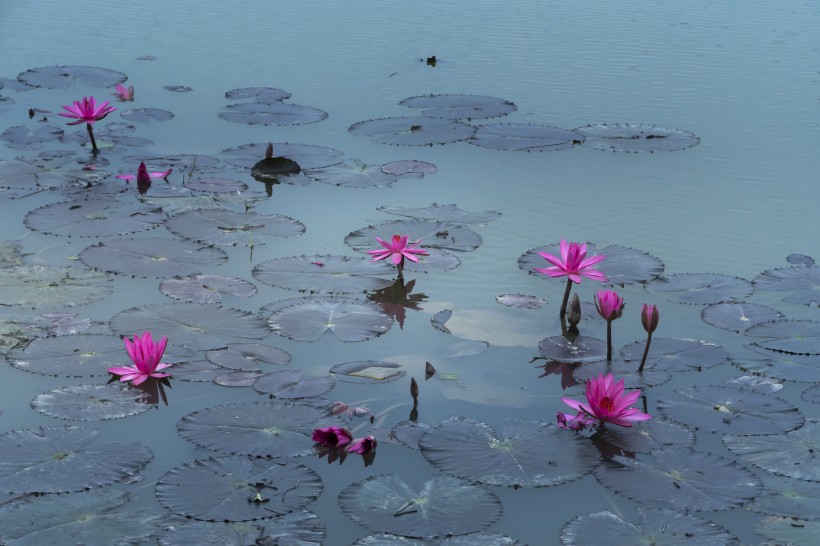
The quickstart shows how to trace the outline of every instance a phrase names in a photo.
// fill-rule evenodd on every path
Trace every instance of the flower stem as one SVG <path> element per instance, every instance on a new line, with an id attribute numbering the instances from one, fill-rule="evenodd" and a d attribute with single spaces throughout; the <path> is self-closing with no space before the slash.
<path id="1" fill-rule="evenodd" d="M 404 262 L 404 258 L 402 255 L 402 259 L 396 267 L 397 267 L 398 274 L 397 279 L 398 280 L 402 283 L 403 286 L 404 282 L 403 273 Z"/>
<path id="2" fill-rule="evenodd" d="M 647 339 L 640 366 L 637 373 L 642 373 L 649 350 L 652 336 L 652 332 L 649 332 Z"/>
<path id="3" fill-rule="evenodd" d="M 612 320 L 607 320 L 607 361 L 612 361 L 612 331 L 611 327 L 612 323 Z"/>
<path id="4" fill-rule="evenodd" d="M 96 156 L 99 152 L 95 139 L 92 126 L 90 123 L 87 123 L 87 129 L 90 139 L 92 146 L 92 154 Z"/>
<path id="5" fill-rule="evenodd" d="M 567 308 L 568 303 L 571 290 L 572 282 L 570 279 L 567 279 L 567 283 L 560 311 L 560 316 L 562 319 L 566 316 Z"/>

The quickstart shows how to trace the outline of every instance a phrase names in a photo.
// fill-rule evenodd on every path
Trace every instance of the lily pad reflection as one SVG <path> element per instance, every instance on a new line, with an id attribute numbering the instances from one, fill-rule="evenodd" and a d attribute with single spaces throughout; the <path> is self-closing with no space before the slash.
<path id="1" fill-rule="evenodd" d="M 32 400 L 31 405 L 33 409 L 49 416 L 65 419 L 84 421 L 92 421 L 121 418 L 141 413 L 151 409 L 152 405 L 146 402 L 146 394 L 139 390 L 111 384 L 112 385 L 80 385 L 61 388 L 39 395 Z"/>

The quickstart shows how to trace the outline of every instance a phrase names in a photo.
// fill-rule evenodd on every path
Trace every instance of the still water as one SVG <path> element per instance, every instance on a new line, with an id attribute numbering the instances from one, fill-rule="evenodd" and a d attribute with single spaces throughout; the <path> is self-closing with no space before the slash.
<path id="1" fill-rule="evenodd" d="M 665 263 L 665 274 L 712 273 L 752 279 L 765 270 L 787 266 L 786 256 L 795 253 L 818 257 L 816 176 L 820 113 L 820 11 L 814 3 L 588 2 L 584 3 L 479 1 L 468 4 L 429 2 L 243 2 L 241 6 L 198 2 L 64 3 L 49 0 L 35 3 L 7 2 L 0 5 L 0 76 L 10 78 L 31 68 L 58 65 L 98 66 L 126 73 L 136 97 L 104 121 L 118 121 L 126 108 L 160 108 L 174 113 L 172 121 L 137 123 L 134 135 L 154 142 L 148 147 L 102 150 L 112 175 L 104 184 L 123 185 L 112 174 L 137 171 L 132 157 L 193 154 L 221 157 L 222 150 L 249 143 L 286 142 L 332 147 L 368 165 L 411 159 L 435 164 L 437 173 L 397 181 L 388 187 L 348 188 L 319 183 L 276 186 L 269 200 L 245 169 L 223 175 L 244 181 L 255 213 L 285 215 L 305 225 L 305 235 L 225 248 L 227 263 L 202 267 L 201 273 L 233 276 L 254 283 L 259 292 L 251 298 L 225 297 L 224 306 L 256 313 L 267 304 L 302 294 L 256 281 L 250 272 L 266 260 L 301 255 L 354 255 L 344 236 L 371 225 L 397 218 L 376 209 L 453 203 L 469 212 L 497 211 L 501 217 L 473 228 L 483 239 L 477 250 L 461 254 L 455 269 L 406 275 L 427 298 L 385 334 L 366 341 L 343 343 L 329 333 L 310 343 L 272 334 L 259 341 L 291 353 L 291 366 L 315 378 L 344 361 L 383 360 L 400 364 L 408 375 L 380 386 L 339 382 L 324 397 L 370 408 L 375 422 L 354 421 L 355 432 L 383 438 L 371 467 L 349 458 L 342 467 L 310 454 L 298 460 L 320 474 L 324 490 L 308 508 L 326 525 L 326 544 L 348 545 L 372 532 L 348 518 L 338 505 L 339 492 L 370 475 L 398 474 L 416 491 L 438 472 L 415 450 L 387 440 L 391 429 L 410 414 L 409 377 L 420 382 L 419 422 L 435 426 L 451 416 L 464 416 L 500 429 L 509 417 L 552 422 L 564 396 L 582 397 L 582 386 L 563 393 L 558 375 L 540 378 L 538 340 L 561 333 L 557 316 L 564 282 L 526 274 L 516 262 L 526 251 L 564 239 L 638 248 Z M 499 151 L 461 142 L 430 146 L 387 146 L 347 132 L 350 125 L 364 120 L 416 114 L 397 103 L 407 97 L 447 93 L 498 97 L 516 104 L 517 112 L 487 122 L 534 123 L 569 129 L 600 123 L 648 124 L 694 132 L 701 143 L 685 150 L 654 153 L 608 153 L 584 147 L 541 153 Z M 167 404 L 129 418 L 79 424 L 101 429 L 95 445 L 138 441 L 155 453 L 140 482 L 121 487 L 134 493 L 133 508 L 165 513 L 154 494 L 155 482 L 176 466 L 215 454 L 178 436 L 177 421 L 192 412 L 227 403 L 267 400 L 251 390 L 173 380 Z M 489 487 L 500 500 L 504 514 L 485 531 L 504 534 L 524 544 L 556 544 L 563 525 L 579 515 L 608 510 L 636 524 L 638 503 L 608 489 L 589 473 L 575 482 L 536 488 Z M 658 336 L 703 340 L 736 352 L 750 341 L 701 321 L 702 305 L 682 305 L 634 284 L 618 289 L 627 302 L 623 318 L 614 324 L 615 348 L 644 339 L 638 313 L 642 302 L 656 302 L 663 313 Z M 29 231 L 22 220 L 29 211 L 67 198 L 56 190 L 1 203 L 3 236 L 43 263 L 71 263 L 86 246 L 117 237 L 66 238 Z M 324 110 L 329 116 L 316 124 L 266 126 L 231 123 L 216 116 L 229 102 L 224 92 L 254 85 L 288 90 L 291 102 Z M 33 397 L 53 389 L 105 380 L 45 377 L 5 366 L 1 372 L 0 432 L 78 423 L 45 416 L 30 408 Z M 70 309 L 45 306 L 37 309 L 3 308 L 7 318 L 68 310 L 96 323 L 89 332 L 112 335 L 106 322 L 128 308 L 173 301 L 158 291 L 160 278 L 117 275 L 110 297 Z M 1 90 L 0 129 L 29 124 L 28 108 L 40 110 L 68 136 L 85 130 L 63 125 L 59 107 L 91 94 L 107 100 L 110 91 L 74 83 L 66 89 Z M 660 418 L 655 403 L 693 385 L 717 385 L 744 373 L 727 361 L 706 371 L 675 374 L 670 382 L 647 390 L 647 411 Z M 728 529 L 746 545 L 765 540 L 756 531 L 764 516 L 743 508 L 698 513 Z M 781 293 L 757 291 L 749 300 L 775 308 L 791 319 L 816 319 L 816 307 L 781 302 Z M 777 396 L 798 406 L 805 418 L 820 417 L 817 406 L 800 399 L 807 384 L 787 381 Z M 0 161 L 56 149 L 85 153 L 78 142 L 64 141 L 24 150 L 0 147 Z M 495 300 L 501 294 L 531 294 L 549 301 L 540 309 L 504 307 Z M 694 448 L 735 459 L 717 433 L 699 432 Z M 581 324 L 584 335 L 605 338 L 604 321 L 590 319 Z M 450 309 L 449 336 L 431 326 L 432 315 Z M 423 381 L 425 361 L 452 375 Z M 585 303 L 599 287 L 588 281 L 575 288 Z M 463 339 L 487 342 L 486 351 L 464 350 Z M 174 237 L 163 226 L 135 237 Z M 189 86 L 190 92 L 170 92 L 164 86 Z M 767 472 L 746 464 L 760 478 Z M 180 186 L 182 172 L 169 179 Z"/>

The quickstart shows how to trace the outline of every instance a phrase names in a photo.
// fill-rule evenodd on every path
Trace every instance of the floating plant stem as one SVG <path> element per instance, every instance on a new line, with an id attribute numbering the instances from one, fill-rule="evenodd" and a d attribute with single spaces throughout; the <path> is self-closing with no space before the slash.
<path id="1" fill-rule="evenodd" d="M 595 296 L 595 306 L 602 318 L 606 319 L 607 325 L 607 361 L 612 361 L 612 321 L 621 317 L 624 306 L 624 301 L 615 291 L 601 290 Z"/>

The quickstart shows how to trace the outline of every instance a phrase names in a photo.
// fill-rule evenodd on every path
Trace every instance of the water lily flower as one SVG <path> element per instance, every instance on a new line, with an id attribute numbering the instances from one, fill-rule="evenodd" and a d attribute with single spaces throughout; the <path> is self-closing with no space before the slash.
<path id="1" fill-rule="evenodd" d="M 428 253 L 420 248 L 415 248 L 421 243 L 420 239 L 412 243 L 408 244 L 408 236 L 395 234 L 390 242 L 386 242 L 378 237 L 375 238 L 383 248 L 366 252 L 374 256 L 371 262 L 375 262 L 390 257 L 393 263 L 397 268 L 401 277 L 405 259 L 408 259 L 413 262 L 418 262 L 416 255 L 428 255 Z"/>
<path id="2" fill-rule="evenodd" d="M 599 313 L 607 322 L 607 360 L 612 360 L 612 334 L 611 329 L 612 321 L 621 317 L 624 306 L 624 301 L 615 291 L 603 290 L 597 293 L 594 298 L 596 308 Z"/>
<path id="3" fill-rule="evenodd" d="M 576 431 L 581 430 L 598 422 L 597 420 L 588 416 L 581 411 L 578 411 L 576 415 L 560 412 L 557 415 L 557 419 L 556 426 L 563 429 Z"/>
<path id="4" fill-rule="evenodd" d="M 594 269 L 593 266 L 605 259 L 605 256 L 596 255 L 586 259 L 587 245 L 574 242 L 569 243 L 562 239 L 560 245 L 560 257 L 544 252 L 539 252 L 540 256 L 552 264 L 552 267 L 544 268 L 533 268 L 538 272 L 553 277 L 567 276 L 567 284 L 560 313 L 561 318 L 565 317 L 572 282 L 577 284 L 581 283 L 581 276 L 604 283 L 608 280 L 603 273 Z"/>
<path id="5" fill-rule="evenodd" d="M 122 179 L 128 181 L 135 180 L 139 183 L 149 183 L 154 179 L 164 179 L 172 173 L 173 168 L 163 171 L 149 172 L 143 161 L 139 166 L 136 174 L 128 173 L 121 174 L 116 176 L 117 179 Z"/>
<path id="6" fill-rule="evenodd" d="M 173 364 L 160 363 L 168 340 L 164 335 L 158 343 L 154 343 L 150 332 L 144 332 L 143 336 L 134 335 L 133 342 L 125 338 L 124 340 L 128 354 L 135 365 L 131 366 L 109 368 L 107 372 L 121 376 L 120 381 L 132 381 L 132 385 L 139 385 L 150 377 L 159 378 L 170 377 L 169 373 L 162 373 L 158 371 L 169 367 Z"/>
<path id="7" fill-rule="evenodd" d="M 123 84 L 118 84 L 115 88 L 116 92 L 112 94 L 119 100 L 125 102 L 129 102 L 134 100 L 134 86 L 129 86 L 127 89 Z"/>
<path id="8" fill-rule="evenodd" d="M 68 113 L 58 113 L 62 116 L 76 120 L 68 123 L 68 125 L 76 125 L 85 122 L 87 125 L 87 129 L 92 145 L 92 152 L 95 156 L 99 151 L 93 133 L 92 124 L 106 117 L 107 115 L 116 110 L 116 108 L 109 106 L 109 100 L 98 106 L 93 96 L 89 97 L 83 97 L 82 101 L 74 101 L 73 105 L 69 106 L 62 106 Z"/>
<path id="9" fill-rule="evenodd" d="M 369 454 L 375 450 L 377 442 L 374 436 L 368 436 L 355 440 L 345 448 L 345 451 L 352 453 L 357 453 L 363 455 Z"/>
<path id="10" fill-rule="evenodd" d="M 640 397 L 640 390 L 635 390 L 628 393 L 624 393 L 624 380 L 615 381 L 611 373 L 605 376 L 601 375 L 588 381 L 586 385 L 586 391 L 587 405 L 570 398 L 562 398 L 563 402 L 572 408 L 583 413 L 596 420 L 601 424 L 608 422 L 621 426 L 628 427 L 632 426 L 632 422 L 649 420 L 652 416 L 630 406 Z"/>
<path id="11" fill-rule="evenodd" d="M 353 437 L 350 431 L 342 427 L 332 426 L 327 426 L 329 427 L 318 428 L 313 431 L 312 437 L 313 441 L 323 447 L 329 447 L 333 448 L 338 447 L 342 447 L 350 443 Z"/>
<path id="12" fill-rule="evenodd" d="M 640 366 L 639 365 L 638 373 L 642 372 L 644 367 L 650 346 L 653 332 L 656 330 L 659 322 L 659 311 L 655 305 L 643 304 L 641 314 L 641 320 L 644 328 L 648 335 Z"/>

